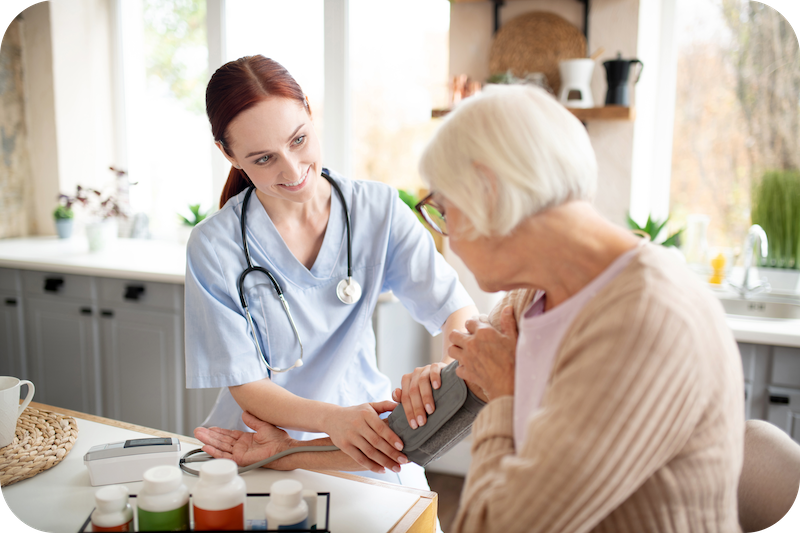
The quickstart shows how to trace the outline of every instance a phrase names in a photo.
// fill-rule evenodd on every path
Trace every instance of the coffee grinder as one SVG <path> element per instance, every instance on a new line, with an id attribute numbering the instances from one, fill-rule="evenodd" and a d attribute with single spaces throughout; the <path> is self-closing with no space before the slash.
<path id="1" fill-rule="evenodd" d="M 634 84 L 638 82 L 643 68 L 643 63 L 637 59 L 622 59 L 621 55 L 619 52 L 616 60 L 605 61 L 603 64 L 606 69 L 608 88 L 605 103 L 607 105 L 629 106 L 630 102 L 629 87 L 628 82 L 632 63 L 638 63 L 640 67 Z"/>

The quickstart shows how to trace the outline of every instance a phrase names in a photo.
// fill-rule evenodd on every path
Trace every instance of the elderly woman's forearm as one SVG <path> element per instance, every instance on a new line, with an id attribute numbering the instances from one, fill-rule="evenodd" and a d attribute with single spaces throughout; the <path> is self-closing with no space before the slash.
<path id="1" fill-rule="evenodd" d="M 300 452 L 291 454 L 266 465 L 266 468 L 282 471 L 287 471 L 296 469 L 342 471 L 363 471 L 364 467 L 360 465 L 348 455 L 341 451 L 329 451 L 325 452 Z M 328 446 L 334 445 L 329 437 L 305 441 L 292 441 L 291 447 Z"/>

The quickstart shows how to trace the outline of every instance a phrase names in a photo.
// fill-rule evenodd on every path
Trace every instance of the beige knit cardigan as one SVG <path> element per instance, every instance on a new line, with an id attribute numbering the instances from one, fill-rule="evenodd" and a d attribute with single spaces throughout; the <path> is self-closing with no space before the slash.
<path id="1" fill-rule="evenodd" d="M 737 485 L 743 457 L 744 409 L 743 375 L 738 350 L 719 302 L 672 254 L 659 246 L 647 244 L 616 278 L 591 299 L 569 328 L 557 352 L 540 410 L 530 414 L 525 442 L 517 451 L 513 438 L 513 396 L 494 399 L 482 410 L 473 427 L 472 461 L 453 530 L 459 532 L 740 532 L 737 511 Z M 513 304 L 517 319 L 532 296 L 531 291 L 512 291 L 489 317 L 495 319 L 504 305 Z"/>

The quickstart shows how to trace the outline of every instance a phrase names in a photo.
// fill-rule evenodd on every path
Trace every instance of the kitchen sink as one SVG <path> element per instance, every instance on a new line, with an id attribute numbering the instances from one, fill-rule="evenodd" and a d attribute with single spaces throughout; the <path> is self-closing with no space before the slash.
<path id="1" fill-rule="evenodd" d="M 775 319 L 800 319 L 800 300 L 795 301 L 777 300 L 762 298 L 745 299 L 735 298 L 719 298 L 722 304 L 726 314 L 748 317 Z"/>

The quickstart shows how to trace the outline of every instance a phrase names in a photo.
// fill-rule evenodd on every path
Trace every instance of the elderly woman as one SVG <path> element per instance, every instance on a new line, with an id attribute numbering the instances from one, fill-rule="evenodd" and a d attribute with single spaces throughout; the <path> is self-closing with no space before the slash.
<path id="1" fill-rule="evenodd" d="M 738 531 L 736 488 L 742 463 L 744 426 L 743 379 L 738 350 L 719 303 L 670 251 L 639 239 L 603 218 L 591 205 L 597 174 L 596 162 L 586 131 L 578 120 L 542 90 L 505 86 L 464 102 L 438 131 L 421 158 L 420 169 L 433 192 L 419 206 L 432 226 L 448 234 L 451 249 L 464 261 L 484 291 L 510 291 L 489 324 L 468 320 L 466 333 L 452 332 L 449 355 L 460 361 L 459 376 L 483 389 L 490 401 L 473 425 L 472 459 L 454 528 L 460 532 L 681 531 Z"/>
<path id="2" fill-rule="evenodd" d="M 417 207 L 433 229 L 449 235 L 449 243 L 486 291 L 510 291 L 486 321 L 467 320 L 467 332 L 451 332 L 449 355 L 461 362 L 457 373 L 490 399 L 473 425 L 472 460 L 454 527 L 459 532 L 611 532 L 738 531 L 737 484 L 742 464 L 744 427 L 743 380 L 738 351 L 719 303 L 670 251 L 642 240 L 604 219 L 591 205 L 598 167 L 586 132 L 581 123 L 544 91 L 520 86 L 498 88 L 464 101 L 439 129 L 423 155 L 420 167 L 433 192 Z M 257 434 L 201 429 L 196 433 L 211 454 L 248 464 L 288 447 L 311 444 L 290 441 L 283 432 L 245 413 L 245 420 Z M 273 468 L 347 468 L 349 459 L 338 452 L 300 454 L 279 460 Z"/>

